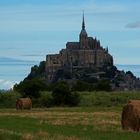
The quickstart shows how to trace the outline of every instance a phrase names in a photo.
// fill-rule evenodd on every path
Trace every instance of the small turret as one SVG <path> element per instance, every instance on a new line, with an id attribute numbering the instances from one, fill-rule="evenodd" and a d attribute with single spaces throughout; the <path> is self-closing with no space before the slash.
<path id="1" fill-rule="evenodd" d="M 108 53 L 108 45 L 106 48 L 106 52 Z"/>

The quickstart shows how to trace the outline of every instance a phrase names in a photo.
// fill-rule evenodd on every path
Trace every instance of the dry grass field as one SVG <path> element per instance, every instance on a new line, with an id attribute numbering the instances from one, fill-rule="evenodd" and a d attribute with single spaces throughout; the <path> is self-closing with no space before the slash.
<path id="1" fill-rule="evenodd" d="M 43 108 L 42 102 L 47 102 L 48 93 L 43 91 L 43 96 L 33 102 L 33 108 L 30 112 L 29 110 L 17 111 L 15 108 L 15 103 L 17 98 L 19 98 L 19 94 L 15 93 L 6 93 L 0 94 L 0 140 L 113 140 L 139 140 L 140 138 L 139 133 L 133 132 L 126 132 L 121 129 L 121 114 L 123 106 L 131 99 L 140 99 L 140 92 L 80 92 L 80 102 L 77 107 L 59 107 Z"/>
<path id="2" fill-rule="evenodd" d="M 127 140 L 131 139 L 136 140 L 140 139 L 140 137 L 139 133 L 130 132 L 126 132 L 122 131 L 120 122 L 121 118 L 121 107 L 87 107 L 81 108 L 83 107 L 79 107 L 75 108 L 54 108 L 38 109 L 34 109 L 30 111 L 26 110 L 22 111 L 17 111 L 14 109 L 0 109 L 0 140 L 56 140 L 103 140 L 101 139 L 110 140 L 110 139 L 117 140 Z"/>

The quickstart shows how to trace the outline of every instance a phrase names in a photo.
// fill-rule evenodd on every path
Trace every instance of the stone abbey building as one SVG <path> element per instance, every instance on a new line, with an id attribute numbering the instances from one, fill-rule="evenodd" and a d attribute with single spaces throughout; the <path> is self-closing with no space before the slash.
<path id="1" fill-rule="evenodd" d="M 73 87 L 79 82 L 83 82 L 86 86 L 86 90 L 98 90 L 98 88 L 101 90 L 106 90 L 106 86 L 107 87 L 112 90 L 122 90 L 120 91 L 129 90 L 140 90 L 140 78 L 138 78 L 130 71 L 126 71 L 128 72 L 118 70 L 116 66 L 113 63 L 113 57 L 109 54 L 108 49 L 109 48 L 103 48 L 100 43 L 100 41 L 95 38 L 91 37 L 88 37 L 85 27 L 84 14 L 83 16 L 82 27 L 81 31 L 79 35 L 79 42 L 67 42 L 66 47 L 67 48 L 60 50 L 61 51 L 57 54 L 50 54 L 46 56 L 46 61 L 41 61 L 38 67 L 37 65 L 36 65 L 31 68 L 31 71 L 29 75 L 25 78 L 23 82 L 29 81 L 33 79 L 37 79 L 41 80 L 47 84 L 54 83 L 61 80 L 64 81 L 68 82 L 68 84 L 72 87 Z M 104 87 L 103 89 L 103 85 L 107 85 Z M 22 86 L 22 81 L 21 84 Z"/>
<path id="2" fill-rule="evenodd" d="M 108 48 L 106 48 L 106 49 L 101 46 L 100 41 L 95 38 L 91 37 L 89 37 L 86 31 L 85 27 L 84 14 L 83 16 L 82 27 L 81 31 L 79 35 L 79 41 L 77 42 L 67 42 L 66 44 L 66 48 L 61 50 L 60 50 L 59 54 L 50 54 L 46 56 L 46 67 L 45 65 L 46 80 L 49 82 L 51 82 L 55 80 L 56 76 L 60 70 L 67 71 L 72 74 L 75 69 L 83 69 L 88 68 L 101 67 L 105 65 L 113 65 L 113 58 L 108 52 Z"/>

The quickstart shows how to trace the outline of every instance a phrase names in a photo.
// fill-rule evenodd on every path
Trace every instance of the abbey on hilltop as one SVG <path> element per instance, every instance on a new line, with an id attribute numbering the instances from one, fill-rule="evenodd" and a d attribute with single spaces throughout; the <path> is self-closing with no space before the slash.
<path id="1" fill-rule="evenodd" d="M 77 42 L 67 42 L 66 45 L 66 49 L 62 49 L 59 53 L 60 54 L 50 54 L 46 56 L 46 69 L 45 67 L 46 74 L 46 79 L 49 83 L 50 82 L 60 79 L 79 79 L 81 76 L 79 71 L 82 71 L 90 68 L 95 70 L 96 69 L 100 67 L 100 68 L 106 65 L 107 66 L 113 66 L 113 58 L 108 52 L 108 48 L 103 48 L 100 43 L 100 41 L 95 38 L 91 37 L 88 37 L 88 35 L 85 28 L 84 13 L 83 15 L 82 28 L 80 33 L 79 36 L 79 41 Z M 94 74 L 94 77 L 98 77 L 100 75 Z"/>
<path id="2" fill-rule="evenodd" d="M 118 70 L 116 66 L 114 66 L 113 61 L 113 57 L 109 54 L 108 49 L 109 48 L 103 48 L 100 43 L 100 41 L 95 38 L 91 37 L 90 36 L 89 38 L 85 28 L 84 13 L 83 15 L 82 28 L 80 33 L 79 36 L 79 41 L 77 42 L 67 42 L 66 44 L 66 48 L 61 50 L 60 50 L 59 54 L 50 54 L 46 56 L 46 61 L 44 61 L 40 62 L 39 66 L 36 65 L 31 68 L 31 72 L 29 74 L 24 80 L 23 82 L 34 79 L 38 79 L 44 81 L 46 85 L 52 85 L 49 83 L 54 83 L 58 81 L 66 81 L 72 87 L 73 87 L 79 83 L 77 82 L 81 82 L 85 83 L 86 90 L 110 90 L 108 89 L 115 90 L 140 90 L 140 79 L 135 76 L 131 71 L 124 72 L 122 69 L 122 71 Z M 81 89 L 82 85 L 81 87 L 80 85 L 80 91 Z"/>

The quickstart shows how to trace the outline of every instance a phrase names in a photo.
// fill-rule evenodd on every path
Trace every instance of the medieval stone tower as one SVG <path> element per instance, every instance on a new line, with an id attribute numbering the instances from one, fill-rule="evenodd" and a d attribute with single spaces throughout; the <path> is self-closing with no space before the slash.
<path id="1" fill-rule="evenodd" d="M 88 68 L 89 69 L 95 67 L 101 67 L 105 65 L 113 65 L 113 57 L 108 53 L 108 49 L 109 48 L 105 49 L 100 45 L 100 41 L 95 38 L 91 37 L 88 37 L 88 35 L 86 31 L 85 26 L 84 13 L 83 15 L 82 23 L 82 27 L 81 31 L 79 35 L 79 42 L 67 42 L 66 44 L 66 48 L 61 50 L 60 51 L 58 54 L 50 54 L 46 56 L 46 79 L 48 82 L 52 82 L 56 79 L 56 75 L 60 74 L 59 73 L 59 71 L 68 71 L 71 73 L 76 69 L 84 69 Z"/>

